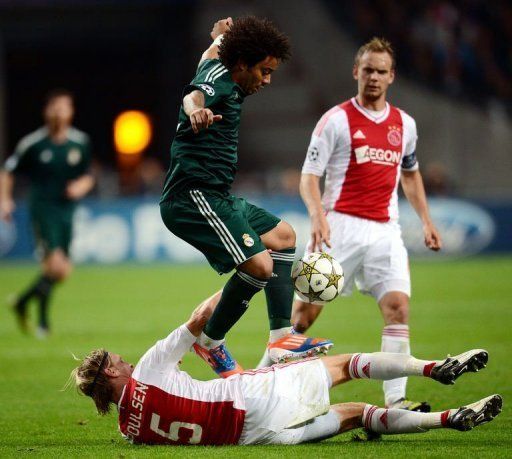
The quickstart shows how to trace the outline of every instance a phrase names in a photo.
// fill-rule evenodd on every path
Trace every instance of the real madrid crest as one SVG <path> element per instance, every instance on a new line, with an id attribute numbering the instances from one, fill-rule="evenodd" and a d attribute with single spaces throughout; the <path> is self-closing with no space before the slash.
<path id="1" fill-rule="evenodd" d="M 72 166 L 76 165 L 80 162 L 81 158 L 81 153 L 79 149 L 75 148 L 69 150 L 67 156 L 67 160 L 68 164 Z"/>
<path id="2" fill-rule="evenodd" d="M 252 237 L 248 234 L 246 233 L 242 235 L 242 238 L 245 246 L 250 247 L 251 247 L 254 245 L 254 241 Z"/>
<path id="3" fill-rule="evenodd" d="M 402 135 L 400 126 L 390 126 L 389 125 L 388 130 L 387 138 L 389 143 L 395 147 L 400 145 L 402 141 Z"/>
<path id="4" fill-rule="evenodd" d="M 53 152 L 51 150 L 47 149 L 44 149 L 40 154 L 39 158 L 42 163 L 49 163 L 51 160 L 53 156 Z"/>

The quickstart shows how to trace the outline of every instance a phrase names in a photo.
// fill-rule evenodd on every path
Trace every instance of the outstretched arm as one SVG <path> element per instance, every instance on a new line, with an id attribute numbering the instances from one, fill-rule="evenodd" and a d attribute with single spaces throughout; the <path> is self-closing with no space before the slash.
<path id="1" fill-rule="evenodd" d="M 213 313 L 220 299 L 222 293 L 222 289 L 210 297 L 205 300 L 194 310 L 189 319 L 185 324 L 190 332 L 197 337 L 201 334 L 202 330 Z"/>
<path id="2" fill-rule="evenodd" d="M 146 353 L 141 360 L 145 365 L 152 366 L 163 366 L 167 367 L 176 365 L 195 342 L 203 329 L 206 323 L 212 314 L 220 299 L 221 291 L 215 294 L 204 301 L 194 310 L 187 322 L 171 332 L 167 337 L 159 341 L 151 348 Z"/>
<path id="3" fill-rule="evenodd" d="M 422 178 L 419 170 L 411 171 L 407 171 L 403 170 L 401 176 L 401 182 L 402 188 L 406 197 L 417 213 L 423 224 L 423 228 L 425 244 L 428 248 L 434 251 L 439 251 L 442 247 L 442 240 L 438 231 L 432 221 L 429 212 L 427 200 Z"/>
<path id="4" fill-rule="evenodd" d="M 212 39 L 214 40 L 208 49 L 203 53 L 201 58 L 200 63 L 207 59 L 218 59 L 218 50 L 221 39 L 223 34 L 230 28 L 233 23 L 232 17 L 228 17 L 228 18 L 217 21 L 214 25 L 210 34 Z"/>

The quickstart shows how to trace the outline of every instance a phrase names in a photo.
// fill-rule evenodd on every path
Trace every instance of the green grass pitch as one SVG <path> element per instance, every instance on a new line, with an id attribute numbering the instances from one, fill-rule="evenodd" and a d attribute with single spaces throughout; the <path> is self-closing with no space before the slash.
<path id="1" fill-rule="evenodd" d="M 108 457 L 117 458 L 164 457 L 316 457 L 512 457 L 512 257 L 497 257 L 430 263 L 414 262 L 411 267 L 413 283 L 411 330 L 413 354 L 421 358 L 439 358 L 475 347 L 485 347 L 491 355 L 488 367 L 480 373 L 465 375 L 453 386 L 447 387 L 422 378 L 410 378 L 408 389 L 410 398 L 429 401 L 436 410 L 455 407 L 493 393 L 500 393 L 504 398 L 504 412 L 492 423 L 467 433 L 440 430 L 418 435 L 389 436 L 377 443 L 354 443 L 349 433 L 321 443 L 297 446 L 231 447 L 218 448 L 133 446 L 125 442 L 118 433 L 115 415 L 102 418 L 95 414 L 91 401 L 72 390 L 60 391 L 74 365 L 70 352 L 80 356 L 93 348 L 104 346 L 135 363 L 147 348 L 185 320 L 194 306 L 204 297 L 222 286 L 227 278 L 218 276 L 206 266 L 128 265 L 107 267 L 79 266 L 68 282 L 56 290 L 51 315 L 54 334 L 45 342 L 19 333 L 10 312 L 5 308 L 0 309 L 0 457 Z M 381 318 L 376 306 L 370 298 L 356 294 L 350 298 L 342 298 L 329 305 L 311 331 L 313 335 L 331 338 L 336 342 L 332 352 L 377 351 L 380 345 Z M 266 342 L 268 328 L 263 294 L 258 294 L 246 314 L 228 336 L 228 345 L 245 367 L 256 365 Z M 332 402 L 355 401 L 382 402 L 381 384 L 374 381 L 355 381 L 332 390 Z M 36 274 L 36 264 L 4 264 L 0 265 L 0 299 L 24 287 Z M 194 355 L 187 355 L 182 367 L 198 378 L 212 378 L 211 370 Z"/>

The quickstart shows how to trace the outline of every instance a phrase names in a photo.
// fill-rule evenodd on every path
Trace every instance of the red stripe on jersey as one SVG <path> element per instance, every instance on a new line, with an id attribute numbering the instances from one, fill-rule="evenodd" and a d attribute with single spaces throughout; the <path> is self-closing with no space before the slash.
<path id="1" fill-rule="evenodd" d="M 340 194 L 334 206 L 335 211 L 381 222 L 386 222 L 390 220 L 389 207 L 398 179 L 398 168 L 401 162 L 403 147 L 403 123 L 401 113 L 397 108 L 390 106 L 390 111 L 388 116 L 383 122 L 377 123 L 371 120 L 361 113 L 350 100 L 343 103 L 340 107 L 346 112 L 349 125 L 351 144 L 350 160 L 342 186 Z"/>
<path id="2" fill-rule="evenodd" d="M 188 445 L 192 444 L 205 445 L 216 445 L 237 444 L 243 428 L 246 411 L 234 408 L 232 401 L 200 401 L 174 395 L 154 386 L 143 384 L 130 377 L 119 407 L 119 427 L 121 432 L 136 443 L 155 444 Z"/>

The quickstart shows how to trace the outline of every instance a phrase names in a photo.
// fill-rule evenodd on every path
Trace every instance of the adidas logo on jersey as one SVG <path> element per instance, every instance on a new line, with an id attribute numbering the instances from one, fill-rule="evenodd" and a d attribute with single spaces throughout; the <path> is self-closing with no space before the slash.
<path id="1" fill-rule="evenodd" d="M 353 138 L 354 139 L 366 139 L 366 137 L 362 131 L 360 130 L 358 130 L 354 133 Z"/>
<path id="2" fill-rule="evenodd" d="M 361 164 L 372 161 L 371 162 L 388 166 L 393 166 L 399 164 L 401 159 L 401 152 L 397 151 L 387 150 L 380 148 L 374 148 L 367 145 L 353 149 L 354 150 L 357 164 Z"/>

